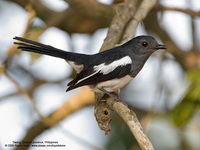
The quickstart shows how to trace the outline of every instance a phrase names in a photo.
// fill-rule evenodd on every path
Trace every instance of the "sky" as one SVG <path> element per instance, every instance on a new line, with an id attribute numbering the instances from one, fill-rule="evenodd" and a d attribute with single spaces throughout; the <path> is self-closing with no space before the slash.
<path id="1" fill-rule="evenodd" d="M 70 150 L 85 149 L 93 149 L 93 147 L 88 146 L 90 144 L 100 148 L 108 137 L 105 137 L 103 132 L 99 129 L 93 114 L 93 106 L 85 108 L 71 115 L 56 127 L 36 138 L 35 140 L 55 140 L 59 139 L 59 143 L 65 143 Z M 137 84 L 136 92 L 140 93 L 143 88 L 144 90 L 144 94 L 138 94 L 138 99 L 133 102 L 131 97 L 125 101 L 129 103 L 133 103 L 137 106 L 141 107 L 144 103 L 143 98 L 145 101 L 146 105 L 142 107 L 145 109 L 150 109 L 155 101 L 153 96 L 157 89 L 157 85 L 152 84 L 152 79 L 156 80 L 155 72 L 155 68 L 159 68 L 161 63 L 164 66 L 162 72 L 163 83 L 167 79 L 168 84 L 167 85 L 174 89 L 174 93 L 171 104 L 173 108 L 175 104 L 187 87 L 187 83 L 183 82 L 184 76 L 180 78 L 182 73 L 179 65 L 173 61 L 163 62 L 160 59 L 150 58 L 140 73 L 133 82 L 127 86 L 132 88 L 134 84 Z M 13 140 L 20 140 L 26 133 L 29 128 L 35 121 L 39 120 L 38 116 L 33 110 L 31 102 L 25 97 L 20 95 L 17 97 L 11 97 L 5 100 L 0 101 L 0 116 L 1 122 L 0 133 L 0 148 L 6 143 L 11 145 Z M 65 49 L 70 51 L 72 47 L 79 53 L 87 53 L 89 54 L 98 52 L 106 35 L 107 29 L 100 29 L 91 36 L 84 34 L 74 34 L 72 37 L 72 46 L 66 40 L 70 41 L 69 35 L 58 29 L 53 27 L 45 31 L 39 39 L 42 43 L 48 44 L 61 49 Z M 14 36 L 22 36 L 28 17 L 26 12 L 18 6 L 7 1 L 0 1 L 0 52 L 0 65 L 2 60 L 6 58 L 5 53 L 8 48 L 12 45 Z M 60 59 L 47 56 L 43 56 L 39 60 L 30 66 L 30 56 L 28 53 L 24 53 L 18 57 L 21 59 L 17 62 L 20 63 L 26 64 L 27 69 L 38 72 L 40 79 L 41 78 L 54 81 L 68 77 L 71 73 L 72 69 L 66 62 Z M 175 16 L 173 12 L 165 12 L 161 23 L 166 29 L 177 44 L 182 48 L 186 50 L 191 47 L 191 31 L 188 30 L 190 19 L 188 16 L 177 12 Z M 72 95 L 77 91 L 73 91 L 70 93 L 65 93 L 66 85 L 61 86 L 44 84 L 35 93 L 36 102 L 39 110 L 43 115 L 47 115 L 63 104 L 66 96 Z M 0 96 L 7 95 L 9 92 L 13 93 L 16 89 L 14 85 L 4 76 L 0 76 Z M 50 8 L 57 11 L 61 11 L 69 7 L 61 0 L 42 0 Z M 171 0 L 164 0 L 160 2 L 164 5 L 185 8 L 189 7 L 187 1 Z M 192 0 L 192 9 L 196 10 L 200 10 L 200 5 L 198 0 Z M 136 34 L 137 35 L 145 34 L 142 28 L 139 24 Z M 158 107 L 162 108 L 164 102 L 160 101 Z M 131 93 L 128 89 L 124 91 L 124 95 Z M 26 87 L 28 83 L 21 83 L 22 86 Z M 79 138 L 83 140 L 81 143 L 76 139 Z M 38 18 L 38 23 L 43 23 Z M 12 17 L 7 17 L 11 14 L 12 12 Z M 171 75 L 170 72 L 176 72 Z M 174 144 L 178 144 L 177 140 Z M 34 148 L 30 148 L 30 150 L 34 150 Z M 84 142 L 89 143 L 89 144 L 84 144 Z M 148 99 L 145 97 L 151 97 Z M 78 142 L 83 144 L 77 144 Z"/>

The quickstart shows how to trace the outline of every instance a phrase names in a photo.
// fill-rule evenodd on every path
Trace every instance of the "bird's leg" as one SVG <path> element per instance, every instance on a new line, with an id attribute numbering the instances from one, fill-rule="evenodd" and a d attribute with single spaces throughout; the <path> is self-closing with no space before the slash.
<path id="1" fill-rule="evenodd" d="M 112 107 L 115 102 L 122 102 L 117 95 L 118 94 L 112 93 L 110 93 L 103 88 L 99 88 L 99 90 L 100 90 L 106 94 L 114 99 L 109 105 L 109 107 L 112 111 L 114 109 Z"/>

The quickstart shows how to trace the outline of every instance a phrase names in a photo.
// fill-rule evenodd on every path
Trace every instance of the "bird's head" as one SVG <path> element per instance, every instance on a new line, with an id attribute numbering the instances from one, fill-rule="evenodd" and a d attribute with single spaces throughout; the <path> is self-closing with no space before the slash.
<path id="1" fill-rule="evenodd" d="M 133 45 L 132 49 L 134 53 L 139 54 L 150 54 L 156 51 L 156 50 L 163 49 L 167 49 L 167 46 L 159 44 L 157 42 L 153 37 L 149 36 L 139 36 L 137 37 L 136 37 L 130 41 L 129 41 L 131 45 Z"/>

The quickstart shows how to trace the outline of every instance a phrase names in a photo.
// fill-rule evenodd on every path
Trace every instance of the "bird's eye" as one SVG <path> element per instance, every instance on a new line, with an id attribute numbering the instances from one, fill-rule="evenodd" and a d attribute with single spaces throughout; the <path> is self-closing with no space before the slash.
<path id="1" fill-rule="evenodd" d="M 143 46 L 145 47 L 149 44 L 147 42 L 143 42 L 142 45 Z"/>

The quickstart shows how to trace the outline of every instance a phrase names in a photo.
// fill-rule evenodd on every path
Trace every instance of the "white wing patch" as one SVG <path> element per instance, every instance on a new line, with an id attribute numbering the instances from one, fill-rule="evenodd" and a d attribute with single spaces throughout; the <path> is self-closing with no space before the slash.
<path id="1" fill-rule="evenodd" d="M 83 81 L 84 80 L 85 80 L 98 73 L 99 72 L 104 74 L 102 75 L 108 74 L 118 67 L 120 66 L 124 66 L 132 63 L 132 61 L 130 57 L 128 56 L 126 56 L 122 58 L 111 63 L 107 65 L 104 64 L 106 63 L 103 63 L 99 65 L 94 66 L 93 68 L 95 72 L 84 78 L 80 80 L 75 84 L 77 84 Z"/>
<path id="2" fill-rule="evenodd" d="M 93 67 L 96 72 L 99 72 L 104 74 L 104 75 L 109 73 L 113 71 L 115 69 L 120 66 L 124 66 L 132 63 L 132 61 L 130 57 L 128 56 L 126 56 L 122 58 L 111 63 L 107 65 L 104 64 L 106 63 L 103 63 L 99 65 L 97 65 Z"/>

